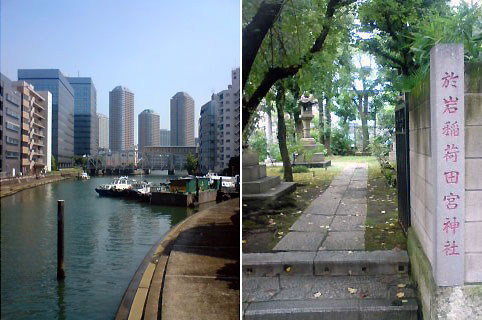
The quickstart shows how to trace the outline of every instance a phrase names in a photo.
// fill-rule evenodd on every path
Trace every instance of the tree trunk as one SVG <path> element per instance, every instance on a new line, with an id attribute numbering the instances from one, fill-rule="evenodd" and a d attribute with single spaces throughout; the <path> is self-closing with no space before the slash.
<path id="1" fill-rule="evenodd" d="M 362 123 L 362 146 L 363 150 L 361 151 L 368 151 L 369 135 L 367 123 L 367 118 L 363 105 L 363 101 L 365 97 L 366 101 L 366 105 L 368 102 L 368 95 L 366 94 L 359 94 L 358 97 L 359 101 L 358 106 L 359 115 Z"/>
<path id="2" fill-rule="evenodd" d="M 280 151 L 283 163 L 284 173 L 284 180 L 287 182 L 293 182 L 293 177 L 291 164 L 287 147 L 286 136 L 286 128 L 284 116 L 285 90 L 283 84 L 280 80 L 276 86 L 276 103 L 278 122 L 278 139 Z"/>
<path id="3" fill-rule="evenodd" d="M 323 99 L 321 99 L 321 104 L 319 104 L 319 131 L 320 143 L 324 145 L 325 144 L 324 125 L 324 114 L 323 103 Z"/>
<path id="4" fill-rule="evenodd" d="M 326 128 L 326 132 L 324 144 L 328 155 L 331 155 L 331 105 L 331 97 L 327 96 L 325 96 L 326 102 L 325 108 Z"/>

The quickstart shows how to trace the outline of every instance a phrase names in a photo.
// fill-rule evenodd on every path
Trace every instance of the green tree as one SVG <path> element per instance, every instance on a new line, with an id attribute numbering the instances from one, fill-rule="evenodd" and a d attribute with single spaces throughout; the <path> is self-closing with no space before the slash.
<path id="1" fill-rule="evenodd" d="M 56 161 L 54 156 L 53 155 L 52 153 L 51 158 L 51 167 L 52 171 L 58 171 L 58 169 Z"/>
<path id="2" fill-rule="evenodd" d="M 264 161 L 267 157 L 268 152 L 268 148 L 267 141 L 265 133 L 261 130 L 258 129 L 251 135 L 248 142 L 249 146 L 257 152 L 259 156 L 259 160 L 260 162 Z"/>
<path id="3" fill-rule="evenodd" d="M 249 123 L 259 104 L 276 82 L 281 79 L 290 78 L 297 74 L 318 52 L 323 51 L 326 38 L 332 29 L 337 30 L 337 17 L 346 14 L 349 9 L 345 8 L 356 0 L 317 0 L 315 1 L 271 1 L 281 5 L 280 9 L 265 10 L 267 1 L 262 1 L 257 10 L 253 10 L 255 1 L 243 1 L 243 12 L 249 20 L 243 22 L 243 48 L 251 48 L 248 53 L 243 51 L 243 67 L 249 64 L 249 68 L 243 71 L 243 83 L 245 83 L 243 95 L 243 131 L 247 128 Z M 259 27 L 259 18 L 265 13 L 267 23 Z M 256 28 L 260 29 L 256 37 L 249 37 L 248 31 L 256 30 Z M 250 13 L 255 15 L 250 19 Z M 245 56 L 250 58 L 245 61 Z"/>
<path id="4" fill-rule="evenodd" d="M 185 166 L 184 167 L 187 171 L 189 175 L 196 174 L 198 171 L 198 158 L 194 157 L 191 153 L 188 153 Z"/>

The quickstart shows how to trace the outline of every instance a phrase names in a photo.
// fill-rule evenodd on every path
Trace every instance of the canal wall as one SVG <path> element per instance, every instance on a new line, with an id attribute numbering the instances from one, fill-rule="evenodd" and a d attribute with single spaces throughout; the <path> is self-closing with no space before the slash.
<path id="1" fill-rule="evenodd" d="M 20 191 L 39 186 L 76 177 L 80 171 L 76 169 L 71 169 L 63 171 L 65 170 L 51 172 L 49 175 L 41 177 L 34 176 L 12 177 L 7 178 L 0 180 L 0 198 L 14 194 Z"/>
<path id="2" fill-rule="evenodd" d="M 240 230 L 239 199 L 233 199 L 215 205 L 190 216 L 172 228 L 149 252 L 139 267 L 121 301 L 115 319 L 174 319 L 178 320 L 191 319 L 195 314 L 197 319 L 239 319 L 240 252 L 239 235 Z"/>

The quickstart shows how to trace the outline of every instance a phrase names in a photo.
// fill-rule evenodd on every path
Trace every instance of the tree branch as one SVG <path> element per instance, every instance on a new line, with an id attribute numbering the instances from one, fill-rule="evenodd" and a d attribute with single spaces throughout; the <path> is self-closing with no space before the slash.
<path id="1" fill-rule="evenodd" d="M 256 89 L 253 94 L 249 99 L 243 98 L 243 119 L 242 123 L 243 131 L 245 127 L 246 129 L 252 115 L 256 110 L 260 102 L 266 95 L 270 89 L 278 80 L 295 75 L 301 68 L 313 58 L 314 54 L 322 50 L 325 41 L 331 27 L 331 21 L 337 8 L 354 2 L 356 0 L 330 0 L 327 6 L 324 24 L 322 29 L 314 44 L 306 54 L 301 58 L 299 63 L 286 67 L 282 67 L 270 68 L 265 75 L 261 83 Z M 244 60 L 245 54 L 243 50 L 243 62 Z"/>
<path id="2" fill-rule="evenodd" d="M 261 4 L 256 14 L 248 25 L 243 28 L 242 35 L 242 49 L 243 59 L 242 86 L 244 87 L 248 78 L 250 71 L 263 40 L 270 29 L 278 18 L 284 3 L 284 0 L 264 0 Z"/>

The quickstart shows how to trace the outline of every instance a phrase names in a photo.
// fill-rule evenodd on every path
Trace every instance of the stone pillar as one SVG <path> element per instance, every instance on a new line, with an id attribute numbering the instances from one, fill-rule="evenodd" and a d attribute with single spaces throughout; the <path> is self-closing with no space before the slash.
<path id="1" fill-rule="evenodd" d="M 464 107 L 464 49 L 462 44 L 445 44 L 435 46 L 431 51 L 430 91 L 431 129 L 431 140 L 432 160 L 434 176 L 434 191 L 435 211 L 433 219 L 434 262 L 432 267 L 435 281 L 438 286 L 455 286 L 464 284 L 464 270 L 465 248 L 464 242 L 465 210 L 465 147 L 464 142 L 465 130 Z"/>

